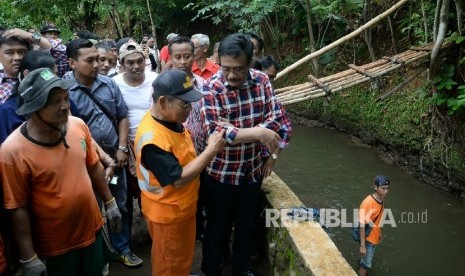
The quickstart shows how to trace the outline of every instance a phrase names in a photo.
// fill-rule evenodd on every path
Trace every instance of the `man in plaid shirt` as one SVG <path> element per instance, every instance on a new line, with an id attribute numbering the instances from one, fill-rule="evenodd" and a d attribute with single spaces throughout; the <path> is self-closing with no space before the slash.
<path id="1" fill-rule="evenodd" d="M 4 68 L 0 72 L 0 104 L 3 104 L 10 96 L 14 87 L 18 81 L 19 66 L 25 54 L 32 49 L 31 45 L 38 45 L 41 50 L 45 51 L 49 51 L 52 56 L 55 60 L 60 77 L 70 69 L 67 59 L 66 52 L 66 48 L 59 40 L 55 40 L 47 37 L 43 37 L 38 33 L 31 34 L 30 32 L 16 28 L 0 32 L 0 59 L 2 62 Z"/>
<path id="2" fill-rule="evenodd" d="M 206 202 L 207 220 L 206 234 L 203 249 L 202 271 L 207 275 L 221 275 L 222 255 L 229 241 L 228 237 L 232 224 L 234 223 L 233 267 L 234 275 L 243 275 L 252 276 L 256 274 L 250 270 L 250 258 L 259 203 L 262 180 L 270 174 L 281 150 L 288 144 L 292 129 L 290 122 L 280 102 L 276 99 L 268 77 L 264 73 L 250 68 L 253 52 L 253 43 L 247 36 L 240 34 L 233 34 L 226 37 L 220 44 L 218 51 L 222 69 L 210 79 L 209 86 L 210 93 L 203 98 L 203 106 L 201 112 L 205 130 L 210 134 L 222 128 L 226 129 L 225 139 L 227 143 L 223 151 L 218 153 L 207 168 L 206 182 L 207 198 Z"/>

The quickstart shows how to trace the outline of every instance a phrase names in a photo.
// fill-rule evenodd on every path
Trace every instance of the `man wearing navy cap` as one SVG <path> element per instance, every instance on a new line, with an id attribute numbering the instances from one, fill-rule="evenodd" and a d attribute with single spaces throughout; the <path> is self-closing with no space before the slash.
<path id="1" fill-rule="evenodd" d="M 360 239 L 360 247 L 359 252 L 361 256 L 360 265 L 358 275 L 364 276 L 371 267 L 371 263 L 373 258 L 376 246 L 383 240 L 383 237 L 380 224 L 383 216 L 384 206 L 384 199 L 388 192 L 391 184 L 389 178 L 383 175 L 376 175 L 372 184 L 374 191 L 372 194 L 367 196 L 362 202 L 359 209 L 359 221 L 360 227 L 359 231 Z M 367 224 L 372 225 L 371 230 L 367 236 L 366 230 Z"/>
<path id="2" fill-rule="evenodd" d="M 222 150 L 225 143 L 223 139 L 224 131 L 214 133 L 209 137 L 207 148 L 197 157 L 189 132 L 182 126 L 192 109 L 191 103 L 199 100 L 203 97 L 202 93 L 194 88 L 192 81 L 186 73 L 177 69 L 170 69 L 161 73 L 152 84 L 153 90 L 152 96 L 154 104 L 141 121 L 137 131 L 135 142 L 137 176 L 141 191 L 142 211 L 146 218 L 149 232 L 152 238 L 152 275 L 162 276 L 179 275 L 189 275 L 193 260 L 195 245 L 195 218 L 199 184 L 199 175 L 218 152 Z"/>

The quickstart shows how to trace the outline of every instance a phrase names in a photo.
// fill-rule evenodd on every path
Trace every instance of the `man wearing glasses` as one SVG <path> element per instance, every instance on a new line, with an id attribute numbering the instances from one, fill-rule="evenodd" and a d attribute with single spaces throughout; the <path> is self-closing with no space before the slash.
<path id="1" fill-rule="evenodd" d="M 206 183 L 206 201 L 207 223 L 203 252 L 202 269 L 206 275 L 221 275 L 221 259 L 228 242 L 227 236 L 234 223 L 233 266 L 234 275 L 245 275 L 250 276 L 258 275 L 250 270 L 250 258 L 259 203 L 262 179 L 269 176 L 281 150 L 288 144 L 291 132 L 291 124 L 280 102 L 276 99 L 268 77 L 264 73 L 250 68 L 254 47 L 251 39 L 242 34 L 232 34 L 223 39 L 219 46 L 218 52 L 221 65 L 221 70 L 211 78 L 208 87 L 210 91 L 203 99 L 201 115 L 204 120 L 204 128 L 210 134 L 225 128 L 226 147 L 218 153 L 207 168 Z"/>
<path id="2" fill-rule="evenodd" d="M 201 76 L 203 79 L 208 80 L 212 76 L 218 72 L 220 66 L 216 64 L 207 59 L 207 54 L 210 43 L 208 35 L 202 34 L 196 34 L 191 37 L 191 39 L 194 45 L 194 63 L 192 67 L 192 72 L 197 75 Z"/>

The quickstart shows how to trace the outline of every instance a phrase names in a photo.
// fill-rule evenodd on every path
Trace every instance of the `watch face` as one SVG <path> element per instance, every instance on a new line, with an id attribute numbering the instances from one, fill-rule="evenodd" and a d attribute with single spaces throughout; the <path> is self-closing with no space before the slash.
<path id="1" fill-rule="evenodd" d="M 41 34 L 37 32 L 33 34 L 32 37 L 34 40 L 37 40 L 41 38 Z"/>

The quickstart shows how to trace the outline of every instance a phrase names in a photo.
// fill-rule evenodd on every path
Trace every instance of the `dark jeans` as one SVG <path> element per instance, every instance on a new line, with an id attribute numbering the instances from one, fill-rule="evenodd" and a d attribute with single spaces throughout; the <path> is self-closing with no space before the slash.
<path id="1" fill-rule="evenodd" d="M 246 183 L 237 186 L 224 184 L 215 180 L 206 174 L 205 180 L 206 188 L 206 203 L 207 223 L 203 251 L 202 270 L 207 276 L 214 275 L 221 275 L 221 266 L 223 253 L 227 244 L 227 236 L 231 230 L 232 223 L 234 223 L 233 262 L 234 275 L 250 270 L 250 257 L 253 245 L 254 231 L 256 223 L 257 208 L 259 204 L 261 187 L 262 181 L 257 182 L 250 185 Z"/>
<path id="2" fill-rule="evenodd" d="M 199 180 L 200 178 L 200 182 L 198 194 L 197 208 L 196 215 L 196 239 L 202 241 L 203 241 L 203 237 L 205 233 L 205 225 L 204 227 L 205 221 L 205 217 L 203 211 L 205 208 L 206 197 L 205 192 L 205 176 L 206 172 L 204 169 L 200 175 Z"/>
<path id="3" fill-rule="evenodd" d="M 130 188 L 128 190 L 126 174 L 126 169 L 117 169 L 115 172 L 115 176 L 119 176 L 118 177 L 117 185 L 109 184 L 110 191 L 115 198 L 118 208 L 122 216 L 122 232 L 118 234 L 113 233 L 111 228 L 109 232 L 112 244 L 116 251 L 120 254 L 124 254 L 130 252 L 130 245 L 131 231 L 133 215 L 133 209 L 132 192 Z"/>

